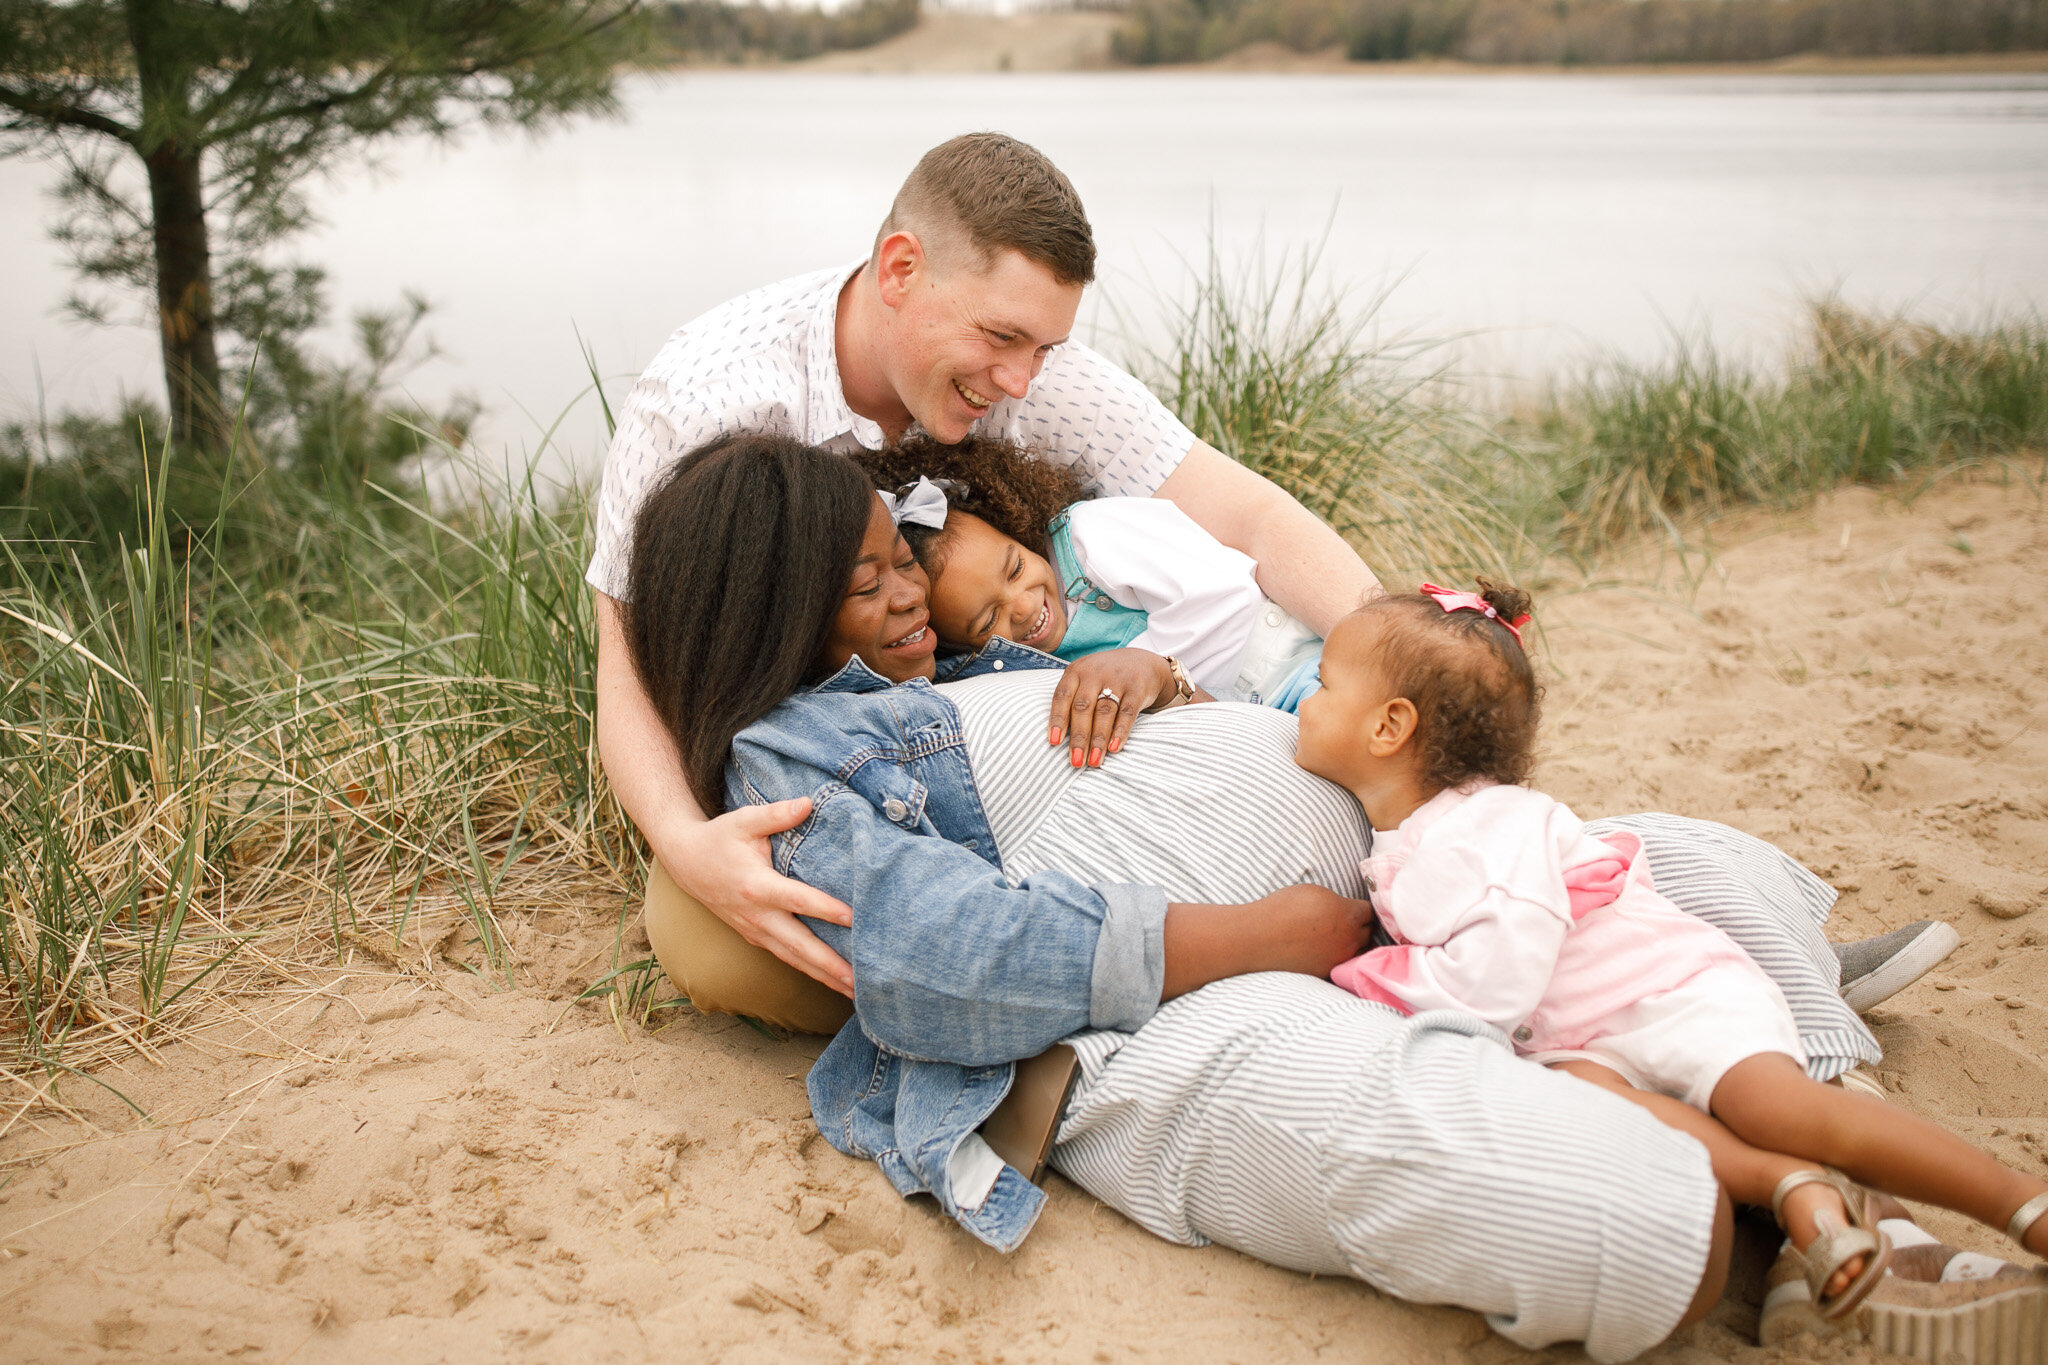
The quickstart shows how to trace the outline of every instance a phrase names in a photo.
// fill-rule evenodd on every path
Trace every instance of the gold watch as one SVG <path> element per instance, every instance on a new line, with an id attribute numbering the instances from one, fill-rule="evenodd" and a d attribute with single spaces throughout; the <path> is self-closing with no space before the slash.
<path id="1" fill-rule="evenodd" d="M 1174 695 L 1166 700 L 1155 702 L 1149 710 L 1155 711 L 1166 709 L 1172 706 L 1192 701 L 1195 689 L 1184 667 L 1175 656 L 1165 656 L 1165 660 L 1173 680 L 1175 688 Z"/>

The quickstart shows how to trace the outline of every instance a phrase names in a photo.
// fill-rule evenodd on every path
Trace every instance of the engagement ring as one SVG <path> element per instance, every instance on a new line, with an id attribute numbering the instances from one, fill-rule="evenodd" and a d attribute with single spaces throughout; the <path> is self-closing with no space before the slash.
<path id="1" fill-rule="evenodd" d="M 1098 700 L 1105 698 L 1109 699 L 1115 703 L 1120 704 L 1120 696 L 1111 688 L 1105 686 L 1098 695 Z"/>

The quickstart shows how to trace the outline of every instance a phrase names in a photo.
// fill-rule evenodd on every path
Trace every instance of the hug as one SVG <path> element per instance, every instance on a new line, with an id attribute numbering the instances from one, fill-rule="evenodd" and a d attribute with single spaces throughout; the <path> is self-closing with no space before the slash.
<path id="1" fill-rule="evenodd" d="M 1833 891 L 1778 851 L 1724 827 L 1659 814 L 1588 823 L 1521 785 L 1539 704 L 1510 592 L 1386 596 L 1348 548 L 1283 494 L 1198 442 L 1135 383 L 1065 337 L 1094 258 L 1071 186 L 1029 148 L 991 135 L 949 143 L 924 159 L 862 263 L 751 295 L 683 330 L 634 393 L 608 469 L 592 583 L 600 591 L 600 745 L 615 786 L 669 875 L 650 881 L 649 930 L 665 966 L 697 1003 L 836 1034 L 808 1081 L 823 1135 L 1003 1250 L 1027 1235 L 1045 1195 L 990 1139 L 1021 1063 L 1064 1047 L 1074 1074 L 1044 1115 L 1053 1168 L 1164 1239 L 1223 1243 L 1292 1269 L 1354 1276 L 1399 1297 L 1471 1307 L 1521 1345 L 1580 1340 L 1597 1359 L 1629 1359 L 1712 1307 L 1727 1271 L 1730 1197 L 1772 1205 L 1789 1235 L 1764 1329 L 1970 1317 L 1993 1299 L 2048 1296 L 2039 1276 L 2007 1266 L 1913 1280 L 1896 1248 L 1930 1241 L 1867 1183 L 1963 1209 L 2043 1249 L 2042 1192 L 1954 1139 L 1823 1083 L 1877 1057 L 1876 1043 L 1838 993 L 1843 965 L 1819 932 Z M 1113 533 L 1084 562 L 1069 533 L 1086 501 L 1009 519 L 990 502 L 1002 465 L 964 481 L 940 462 L 991 429 L 1109 500 L 1171 504 L 1172 534 L 1226 573 L 1161 582 L 1179 554 L 1127 555 Z M 1636 998 L 1597 981 L 1603 944 L 1629 959 L 1667 941 L 1687 948 Z M 1248 665 L 1265 622 L 1282 630 L 1269 667 Z"/>

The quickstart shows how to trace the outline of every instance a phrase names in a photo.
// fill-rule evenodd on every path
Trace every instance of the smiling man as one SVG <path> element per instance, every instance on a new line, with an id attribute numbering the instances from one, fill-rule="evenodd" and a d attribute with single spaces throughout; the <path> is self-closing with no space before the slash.
<path id="1" fill-rule="evenodd" d="M 852 984 L 845 964 L 793 916 L 800 913 L 846 924 L 847 909 L 823 894 L 776 875 L 765 861 L 765 836 L 796 824 L 803 807 L 744 810 L 709 821 L 688 796 L 674 749 L 632 670 L 617 624 L 632 522 L 643 492 L 674 461 L 713 438 L 739 430 L 782 433 L 837 451 L 879 447 L 917 428 L 950 443 L 974 430 L 1006 436 L 1082 472 L 1096 494 L 1168 497 L 1219 540 L 1255 559 L 1265 594 L 1320 631 L 1380 590 L 1370 570 L 1335 533 L 1278 488 L 1200 441 L 1134 377 L 1070 337 L 1084 290 L 1096 270 L 1093 233 L 1074 187 L 1040 152 L 1007 136 L 986 133 L 958 137 L 925 154 L 904 184 L 866 259 L 765 287 L 720 306 L 676 331 L 632 389 L 608 454 L 588 580 L 599 596 L 599 749 L 614 790 L 669 874 L 750 942 L 843 992 Z"/>

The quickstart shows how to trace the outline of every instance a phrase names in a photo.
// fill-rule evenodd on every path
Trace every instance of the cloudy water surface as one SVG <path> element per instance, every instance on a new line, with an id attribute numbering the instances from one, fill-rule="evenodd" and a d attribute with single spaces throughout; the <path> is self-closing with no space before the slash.
<path id="1" fill-rule="evenodd" d="M 1367 297 L 1392 285 L 1380 316 L 1389 330 L 1465 335 L 1463 363 L 1481 374 L 1532 379 L 1568 371 L 1595 353 L 1650 357 L 1668 349 L 1674 327 L 1762 356 L 1785 345 L 1802 296 L 1838 286 L 1850 301 L 1961 322 L 2048 301 L 2048 76 L 1953 77 L 1101 74 L 954 77 L 817 75 L 780 71 L 637 76 L 625 82 L 626 120 L 579 124 L 544 140 L 474 135 L 449 146 L 391 144 L 371 171 L 353 164 L 313 191 L 323 225 L 299 250 L 328 269 L 337 318 L 416 288 L 436 303 L 432 328 L 446 354 L 409 380 L 427 402 L 466 389 L 485 403 L 488 447 L 525 448 L 585 384 L 578 331 L 609 376 L 636 373 L 676 325 L 745 288 L 863 254 L 896 185 L 923 149 L 962 130 L 1001 129 L 1040 145 L 1077 183 L 1097 231 L 1103 270 L 1083 314 L 1083 335 L 1120 352 L 1119 313 L 1148 324 L 1160 295 L 1186 295 L 1186 267 L 1215 243 L 1226 261 L 1322 245 L 1322 275 Z M 39 392 L 50 408 L 110 406 L 122 391 L 160 393 L 152 331 L 84 327 L 59 315 L 73 281 L 48 233 L 50 167 L 0 161 L 0 241 L 9 285 L 0 315 L 0 416 L 32 414 Z M 600 447 L 597 412 L 586 404 L 563 429 L 588 462 Z"/>

